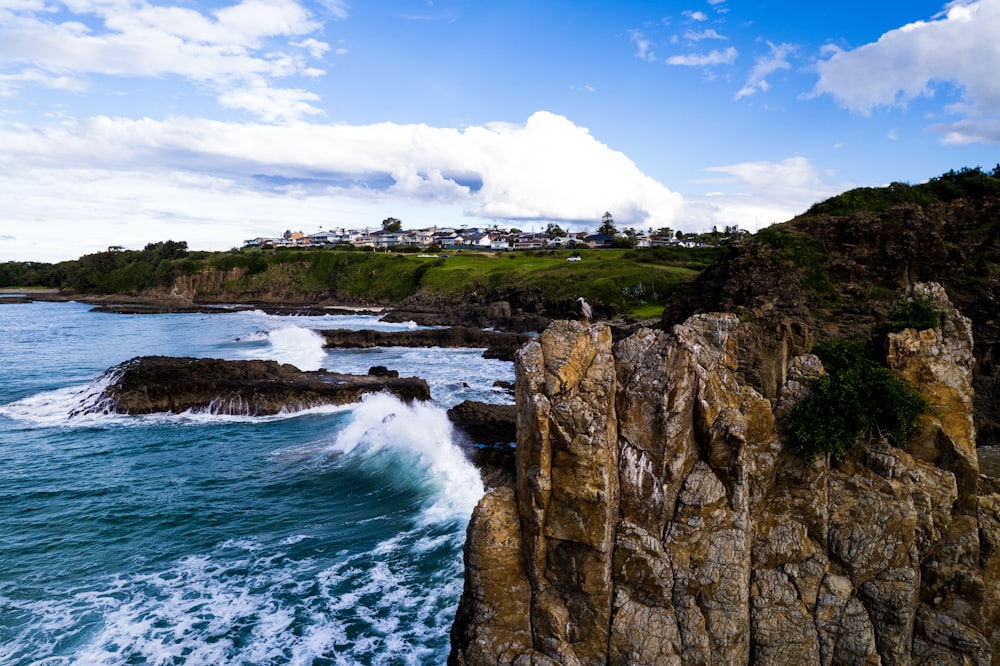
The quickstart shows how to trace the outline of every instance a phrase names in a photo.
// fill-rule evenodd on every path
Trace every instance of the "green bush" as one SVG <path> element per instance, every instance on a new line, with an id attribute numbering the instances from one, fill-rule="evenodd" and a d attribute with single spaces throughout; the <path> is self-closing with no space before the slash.
<path id="1" fill-rule="evenodd" d="M 792 446 L 811 462 L 826 452 L 835 460 L 843 459 L 864 435 L 884 436 L 895 446 L 903 447 L 910 436 L 916 432 L 918 417 L 929 410 L 927 402 L 899 376 L 873 359 L 868 348 L 855 341 L 828 340 L 817 345 L 813 352 L 822 360 L 828 374 L 813 381 L 811 394 L 796 404 L 785 417 L 783 424 L 791 436 Z"/>
<path id="2" fill-rule="evenodd" d="M 892 332 L 897 332 L 907 328 L 922 330 L 933 328 L 940 328 L 941 324 L 942 312 L 934 308 L 930 300 L 922 296 L 915 296 L 898 302 L 889 313 L 889 324 L 892 328 Z"/>

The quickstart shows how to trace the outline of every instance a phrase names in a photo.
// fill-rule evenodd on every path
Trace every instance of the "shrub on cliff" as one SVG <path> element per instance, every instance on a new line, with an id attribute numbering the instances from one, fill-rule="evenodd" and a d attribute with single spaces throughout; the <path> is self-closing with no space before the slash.
<path id="1" fill-rule="evenodd" d="M 914 389 L 895 373 L 874 359 L 869 348 L 855 341 L 830 340 L 818 343 L 813 352 L 821 359 L 828 374 L 813 381 L 811 394 L 796 404 L 782 422 L 791 436 L 792 446 L 811 462 L 822 454 L 829 453 L 835 461 L 844 458 L 865 434 L 886 437 L 892 444 L 902 447 L 917 428 L 917 418 L 930 408 Z"/>

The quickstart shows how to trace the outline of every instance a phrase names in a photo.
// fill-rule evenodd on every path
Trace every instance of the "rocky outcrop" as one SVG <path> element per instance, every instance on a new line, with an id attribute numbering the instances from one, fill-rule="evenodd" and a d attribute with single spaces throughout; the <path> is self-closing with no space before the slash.
<path id="1" fill-rule="evenodd" d="M 382 346 L 430 347 L 435 346 L 452 348 L 457 347 L 486 348 L 485 357 L 513 360 L 514 351 L 530 339 L 527 335 L 460 326 L 446 328 L 394 331 L 331 329 L 318 331 L 325 337 L 325 346 L 332 348 L 366 348 Z"/>
<path id="2" fill-rule="evenodd" d="M 398 378 L 373 375 L 363 376 L 340 374 L 323 370 L 306 372 L 287 364 L 261 360 L 236 361 L 216 359 L 151 356 L 131 359 L 106 372 L 107 387 L 91 400 L 83 410 L 127 414 L 144 414 L 161 412 L 206 411 L 214 413 L 260 416 L 324 405 L 346 404 L 360 400 L 365 393 L 388 392 L 405 401 L 431 399 L 427 382 L 419 378 Z"/>
<path id="3" fill-rule="evenodd" d="M 518 353 L 516 386 L 518 433 L 516 489 L 490 491 L 473 514 L 466 545 L 466 584 L 453 630 L 450 663 L 471 666 L 481 664 L 992 664 L 1000 653 L 1000 496 L 997 483 L 978 483 L 971 418 L 971 341 L 969 322 L 945 303 L 946 315 L 940 331 L 905 331 L 892 339 L 892 363 L 903 376 L 919 377 L 927 399 L 938 405 L 911 451 L 900 450 L 874 436 L 838 465 L 821 458 L 812 467 L 783 443 L 779 415 L 808 393 L 809 379 L 824 370 L 810 354 L 790 360 L 774 403 L 737 379 L 738 319 L 726 314 L 699 314 L 669 331 L 643 330 L 615 344 L 607 326 L 558 321 Z"/>
<path id="4" fill-rule="evenodd" d="M 512 294 L 514 302 L 503 300 L 484 303 L 477 302 L 473 294 L 464 294 L 456 300 L 456 297 L 447 298 L 442 295 L 419 293 L 396 304 L 384 315 L 383 320 L 390 322 L 404 322 L 411 321 L 424 326 L 464 326 L 476 328 L 487 328 L 518 333 L 541 332 L 552 320 L 543 298 L 528 299 L 520 298 L 530 294 Z"/>
<path id="5" fill-rule="evenodd" d="M 824 337 L 851 338 L 866 335 L 873 324 L 883 320 L 894 300 L 913 282 L 937 282 L 946 289 L 950 299 L 973 322 L 975 363 L 972 379 L 975 395 L 975 418 L 978 446 L 1000 444 L 1000 276 L 995 269 L 1000 262 L 1000 199 L 993 196 L 926 205 L 901 204 L 879 212 L 861 211 L 835 216 L 811 211 L 788 222 L 768 227 L 753 237 L 730 244 L 727 256 L 672 293 L 662 316 L 665 330 L 699 312 L 724 311 L 737 313 L 743 322 L 736 334 L 740 351 L 739 378 L 771 400 L 776 397 L 789 362 Z"/>

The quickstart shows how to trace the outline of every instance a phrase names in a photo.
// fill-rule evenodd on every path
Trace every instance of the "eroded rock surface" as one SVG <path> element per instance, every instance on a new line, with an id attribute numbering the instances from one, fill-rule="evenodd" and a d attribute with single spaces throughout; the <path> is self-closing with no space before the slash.
<path id="1" fill-rule="evenodd" d="M 388 392 L 405 401 L 430 399 L 429 387 L 424 379 L 390 377 L 371 375 L 362 376 L 320 371 L 302 371 L 292 365 L 262 360 L 223 360 L 219 359 L 149 356 L 131 359 L 108 371 L 109 383 L 102 393 L 93 399 L 87 410 L 131 414 L 201 410 L 215 413 L 260 416 L 324 405 L 340 405 L 358 401 L 365 393 Z"/>
<path id="2" fill-rule="evenodd" d="M 730 315 L 697 315 L 670 331 L 643 330 L 615 344 L 606 326 L 557 321 L 517 355 L 517 486 L 489 492 L 473 515 L 466 547 L 466 585 L 453 632 L 451 664 L 992 664 L 1000 653 L 1000 484 L 978 481 L 971 413 L 971 328 L 932 285 L 928 292 L 947 313 L 940 331 L 905 331 L 894 338 L 891 363 L 904 376 L 918 379 L 927 399 L 938 407 L 909 452 L 873 438 L 836 466 L 821 458 L 811 467 L 786 447 L 777 424 L 781 413 L 808 393 L 808 379 L 823 372 L 819 359 L 807 355 L 789 361 L 774 405 L 737 380 L 737 319 Z"/>

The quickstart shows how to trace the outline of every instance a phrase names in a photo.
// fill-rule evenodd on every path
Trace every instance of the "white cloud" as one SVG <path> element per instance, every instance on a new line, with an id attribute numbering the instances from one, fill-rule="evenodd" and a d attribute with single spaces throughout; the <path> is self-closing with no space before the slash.
<path id="1" fill-rule="evenodd" d="M 717 190 L 701 197 L 687 196 L 678 218 L 678 226 L 685 231 L 706 231 L 717 225 L 720 229 L 733 225 L 754 232 L 767 225 L 788 220 L 808 209 L 811 205 L 852 187 L 850 183 L 830 183 L 825 180 L 810 161 L 803 157 L 793 157 L 777 162 L 748 162 L 704 169 L 709 173 L 717 175 L 704 181 Z"/>
<path id="2" fill-rule="evenodd" d="M 778 70 L 791 69 L 787 57 L 794 52 L 796 47 L 790 44 L 784 43 L 777 45 L 767 42 L 770 51 L 768 55 L 755 57 L 755 63 L 743 87 L 736 95 L 736 99 L 752 95 L 759 91 L 766 91 L 769 86 L 766 77 Z"/>
<path id="3" fill-rule="evenodd" d="M 812 95 L 830 94 L 844 107 L 866 115 L 878 107 L 906 106 L 908 102 L 919 97 L 932 97 L 941 84 L 952 86 L 961 94 L 962 104 L 947 106 L 946 112 L 963 116 L 958 122 L 934 126 L 951 142 L 991 142 L 996 140 L 995 126 L 1000 114 L 1000 56 L 1000 0 L 979 0 L 971 2 L 952 2 L 946 12 L 932 20 L 912 23 L 886 33 L 876 41 L 851 50 L 828 47 L 829 57 L 817 63 L 819 78 Z"/>
<path id="4" fill-rule="evenodd" d="M 715 29 L 707 29 L 700 32 L 689 30 L 684 33 L 684 38 L 692 42 L 698 42 L 707 39 L 726 40 L 729 38 L 720 34 Z"/>
<path id="5" fill-rule="evenodd" d="M 730 64 L 734 62 L 738 54 L 736 47 L 730 47 L 724 50 L 713 50 L 707 54 L 693 54 L 673 56 L 667 58 L 666 63 L 671 65 L 690 66 L 713 66 L 723 64 Z"/>
<path id="6" fill-rule="evenodd" d="M 188 117 L 163 121 L 100 117 L 42 128 L 0 124 L 0 190 L 5 193 L 0 230 L 45 227 L 47 239 L 59 239 L 65 259 L 79 256 L 81 248 L 162 240 L 167 237 L 204 248 L 209 237 L 215 238 L 211 249 L 226 249 L 248 237 L 309 223 L 334 225 L 339 210 L 353 210 L 358 226 L 373 225 L 390 213 L 412 226 L 421 210 L 447 211 L 433 221 L 455 223 L 464 215 L 487 221 L 556 220 L 595 228 L 604 210 L 612 211 L 618 221 L 629 226 L 672 224 L 682 198 L 642 172 L 623 153 L 613 150 L 564 117 L 538 111 L 524 125 L 500 123 L 457 129 L 387 123 L 359 126 L 296 123 L 283 126 L 227 123 Z M 126 224 L 129 229 L 107 226 L 108 219 Z M 60 183 L 59 196 L 52 196 L 52 182 Z"/>
<path id="7" fill-rule="evenodd" d="M 685 10 L 681 14 L 690 20 L 700 22 L 708 20 L 708 16 L 704 12 L 693 10 Z"/>
<path id="8" fill-rule="evenodd" d="M 25 3 L 14 8 L 0 9 L 0 94 L 11 96 L 28 84 L 83 89 L 89 75 L 144 76 L 177 75 L 207 86 L 222 98 L 247 100 L 239 105 L 246 110 L 263 109 L 265 118 L 294 118 L 318 111 L 301 92 L 273 86 L 276 80 L 294 75 L 317 76 L 323 71 L 310 65 L 309 60 L 322 58 L 330 47 L 311 36 L 320 26 L 296 0 L 245 0 L 204 13 L 182 6 L 153 6 L 137 0 L 102 2 L 98 0 L 67 0 L 66 5 L 42 8 Z M 289 102 L 285 109 L 276 107 L 283 99 Z"/>
<path id="9" fill-rule="evenodd" d="M 651 49 L 651 42 L 645 37 L 641 31 L 637 30 L 630 30 L 630 40 L 637 45 L 636 57 L 649 62 L 654 62 L 656 58 L 654 53 Z"/>

